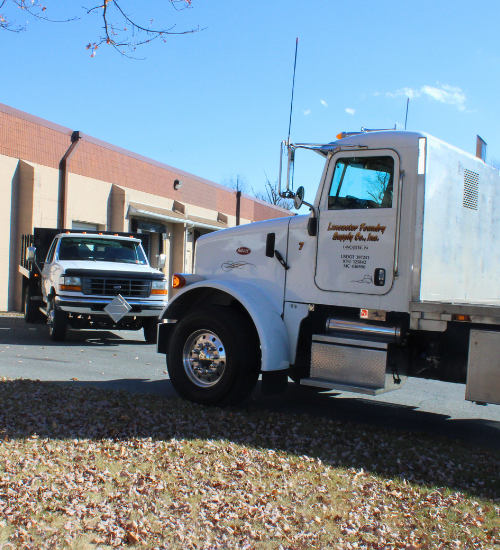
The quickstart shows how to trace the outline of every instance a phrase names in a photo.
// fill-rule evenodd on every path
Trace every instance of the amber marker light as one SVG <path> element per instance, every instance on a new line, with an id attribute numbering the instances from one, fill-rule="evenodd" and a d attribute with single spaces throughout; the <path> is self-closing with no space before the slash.
<path id="1" fill-rule="evenodd" d="M 457 321 L 467 322 L 471 322 L 471 318 L 470 315 L 457 314 L 453 314 L 452 316 L 452 320 Z"/>
<path id="2" fill-rule="evenodd" d="M 342 133 L 340 133 L 336 135 L 336 138 L 339 139 L 343 139 L 343 137 L 344 137 Z"/>
<path id="3" fill-rule="evenodd" d="M 172 287 L 175 288 L 181 288 L 185 286 L 186 284 L 186 279 L 180 274 L 174 274 L 173 277 Z"/>

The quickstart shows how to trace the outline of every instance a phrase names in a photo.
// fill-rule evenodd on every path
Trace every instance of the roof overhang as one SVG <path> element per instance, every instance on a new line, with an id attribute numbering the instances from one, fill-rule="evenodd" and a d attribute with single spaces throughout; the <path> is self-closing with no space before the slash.
<path id="1" fill-rule="evenodd" d="M 129 205 L 127 217 L 133 216 L 134 217 L 138 217 L 171 223 L 189 223 L 189 218 L 185 215 L 174 211 L 140 203 L 130 202 Z"/>
<path id="2" fill-rule="evenodd" d="M 137 217 L 149 219 L 166 223 L 179 223 L 186 224 L 192 227 L 214 230 L 218 230 L 228 228 L 228 224 L 218 220 L 210 219 L 191 215 L 189 216 L 175 211 L 139 203 L 130 202 L 129 205 L 127 217 Z"/>
<path id="3" fill-rule="evenodd" d="M 228 228 L 228 224 L 217 220 L 209 219 L 190 215 L 188 217 L 190 221 L 195 227 L 216 230 L 224 229 Z"/>

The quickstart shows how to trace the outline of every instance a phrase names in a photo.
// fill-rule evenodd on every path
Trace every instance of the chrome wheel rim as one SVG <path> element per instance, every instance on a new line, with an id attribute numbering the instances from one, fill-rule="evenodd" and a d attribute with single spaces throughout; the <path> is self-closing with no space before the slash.
<path id="1" fill-rule="evenodd" d="M 219 382 L 222 377 L 226 367 L 226 354 L 224 346 L 219 337 L 214 333 L 208 330 L 198 330 L 189 336 L 183 348 L 183 365 L 186 373 L 189 378 L 196 386 L 204 388 L 212 387 Z"/>

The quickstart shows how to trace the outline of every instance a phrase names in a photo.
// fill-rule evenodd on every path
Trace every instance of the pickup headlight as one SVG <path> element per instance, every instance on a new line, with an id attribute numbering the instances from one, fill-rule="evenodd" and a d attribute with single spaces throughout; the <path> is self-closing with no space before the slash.
<path id="1" fill-rule="evenodd" d="M 152 287 L 151 294 L 154 295 L 166 295 L 168 291 L 168 280 L 165 279 L 160 281 L 159 280 L 155 281 L 152 281 Z"/>
<path id="2" fill-rule="evenodd" d="M 60 290 L 69 291 L 74 291 L 81 292 L 82 289 L 81 284 L 81 280 L 79 277 L 65 276 L 60 277 Z"/>

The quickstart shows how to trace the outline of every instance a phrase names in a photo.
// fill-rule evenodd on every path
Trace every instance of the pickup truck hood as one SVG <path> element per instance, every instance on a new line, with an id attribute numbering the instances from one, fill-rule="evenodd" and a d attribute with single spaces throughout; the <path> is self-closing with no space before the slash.
<path id="1" fill-rule="evenodd" d="M 94 271 L 99 274 L 108 273 L 112 276 L 116 276 L 121 274 L 124 276 L 128 276 L 132 274 L 136 276 L 144 276 L 147 278 L 165 278 L 162 272 L 149 266 L 129 263 L 102 261 L 90 261 L 86 260 L 80 261 L 67 261 L 61 261 L 57 262 L 62 269 L 62 272 L 69 274 L 80 272 L 85 275 L 89 275 Z"/>

